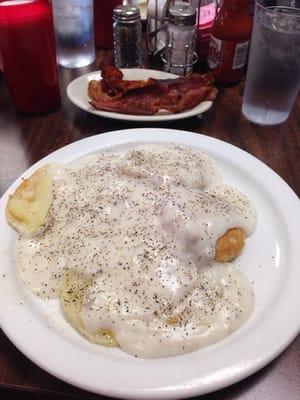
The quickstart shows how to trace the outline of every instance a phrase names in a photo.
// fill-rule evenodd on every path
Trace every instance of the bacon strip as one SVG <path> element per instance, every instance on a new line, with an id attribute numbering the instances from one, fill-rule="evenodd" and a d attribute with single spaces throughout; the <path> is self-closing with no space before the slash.
<path id="1" fill-rule="evenodd" d="M 212 76 L 208 74 L 205 75 L 193 74 L 187 77 L 161 80 L 150 78 L 145 81 L 127 81 L 122 79 L 123 73 L 115 67 L 107 67 L 102 70 L 102 81 L 91 81 L 89 85 L 90 104 L 97 109 L 128 114 L 147 115 L 151 115 L 155 114 L 161 110 L 166 110 L 173 113 L 177 113 L 194 107 L 204 100 L 214 100 L 217 90 L 212 86 L 213 80 Z"/>
<path id="2" fill-rule="evenodd" d="M 102 90 L 107 93 L 112 97 L 117 96 L 123 95 L 128 92 L 135 89 L 151 86 L 155 85 L 155 79 L 151 78 L 144 80 L 123 80 L 123 75 L 122 71 L 115 67 L 106 65 L 102 67 L 101 74 L 102 78 L 101 82 Z"/>

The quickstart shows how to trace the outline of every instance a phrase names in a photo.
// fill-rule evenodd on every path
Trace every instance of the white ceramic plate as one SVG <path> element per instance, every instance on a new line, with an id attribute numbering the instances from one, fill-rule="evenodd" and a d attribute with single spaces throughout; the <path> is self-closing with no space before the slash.
<path id="1" fill-rule="evenodd" d="M 135 115 L 112 112 L 97 110 L 89 104 L 89 99 L 87 91 L 89 81 L 95 79 L 100 79 L 101 75 L 99 71 L 95 71 L 83 75 L 70 82 L 67 88 L 67 95 L 74 104 L 85 111 L 96 115 L 109 118 L 133 121 L 147 121 L 158 122 L 172 120 L 182 119 L 202 114 L 212 106 L 212 101 L 204 101 L 192 109 L 179 113 L 174 114 L 163 111 L 154 115 Z M 166 79 L 179 77 L 176 75 L 156 70 L 132 68 L 133 69 L 121 69 L 124 75 L 124 79 L 133 80 L 144 80 L 150 77 L 158 79 Z"/>
<path id="2" fill-rule="evenodd" d="M 7 336 L 25 355 L 42 368 L 59 378 L 83 389 L 107 395 L 135 399 L 172 399 L 204 394 L 224 387 L 240 380 L 253 373 L 271 361 L 289 344 L 300 330 L 300 270 L 299 266 L 300 208 L 298 198 L 285 182 L 264 164 L 250 155 L 227 143 L 205 136 L 188 132 L 164 129 L 135 129 L 112 132 L 91 137 L 71 144 L 51 154 L 30 168 L 23 176 L 29 176 L 37 167 L 50 162 L 69 162 L 88 153 L 114 146 L 130 146 L 137 143 L 153 142 L 160 143 L 170 142 L 186 144 L 202 150 L 214 157 L 221 165 L 225 182 L 237 187 L 251 198 L 257 209 L 258 221 L 256 232 L 248 240 L 241 257 L 235 261 L 253 284 L 255 295 L 255 308 L 251 317 L 243 327 L 219 343 L 195 352 L 175 357 L 147 360 L 137 359 L 116 348 L 107 348 L 91 344 L 80 336 L 62 317 L 57 301 L 41 301 L 26 290 L 18 278 L 13 260 L 16 234 L 6 223 L 4 211 L 8 196 L 20 182 L 19 178 L 1 199 L 0 208 L 0 228 L 1 236 L 0 259 L 0 324 Z"/>

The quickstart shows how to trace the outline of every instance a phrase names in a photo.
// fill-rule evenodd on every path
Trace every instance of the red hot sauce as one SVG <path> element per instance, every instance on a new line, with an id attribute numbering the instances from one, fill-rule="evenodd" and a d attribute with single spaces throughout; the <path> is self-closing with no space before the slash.
<path id="1" fill-rule="evenodd" d="M 210 43 L 210 47 L 208 59 L 208 67 L 212 72 L 217 83 L 224 84 L 233 84 L 238 82 L 242 77 L 247 58 L 250 37 L 252 25 L 252 19 L 249 13 L 248 0 L 223 0 L 214 22 Z"/>

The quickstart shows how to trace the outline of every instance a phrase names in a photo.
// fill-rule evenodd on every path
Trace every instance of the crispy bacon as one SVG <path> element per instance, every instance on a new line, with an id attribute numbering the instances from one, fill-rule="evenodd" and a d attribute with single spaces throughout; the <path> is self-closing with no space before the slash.
<path id="1" fill-rule="evenodd" d="M 204 100 L 213 100 L 216 95 L 216 89 L 212 86 L 213 80 L 212 76 L 208 74 L 203 75 L 193 74 L 187 77 L 160 80 L 151 78 L 145 81 L 127 81 L 122 79 L 123 75 L 121 71 L 114 67 L 106 67 L 102 69 L 102 81 L 91 81 L 89 85 L 89 95 L 91 99 L 90 104 L 94 107 L 102 110 L 128 114 L 149 115 L 155 114 L 161 110 L 166 110 L 173 113 L 177 113 L 194 107 Z"/>
<path id="2" fill-rule="evenodd" d="M 144 80 L 123 80 L 123 75 L 122 71 L 115 67 L 105 65 L 107 66 L 103 66 L 101 73 L 102 78 L 101 82 L 102 90 L 110 95 L 111 97 L 123 95 L 128 92 L 132 90 L 144 87 L 155 85 L 155 79 L 151 78 Z"/>
<path id="3" fill-rule="evenodd" d="M 122 80 L 123 76 L 123 74 L 121 70 L 113 66 L 109 65 L 103 65 L 101 69 L 101 75 L 103 79 L 108 80 Z"/>

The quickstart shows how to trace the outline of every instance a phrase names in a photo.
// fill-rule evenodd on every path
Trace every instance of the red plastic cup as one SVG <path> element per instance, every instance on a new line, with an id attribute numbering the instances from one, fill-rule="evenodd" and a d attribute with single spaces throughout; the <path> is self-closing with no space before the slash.
<path id="1" fill-rule="evenodd" d="M 119 5 L 122 4 L 122 0 L 94 0 L 94 23 L 95 43 L 96 47 L 104 49 L 108 49 L 113 48 L 113 22 L 112 18 L 113 14 L 113 9 Z"/>
<path id="2" fill-rule="evenodd" d="M 56 108 L 60 105 L 60 97 L 56 56 L 55 41 L 51 2 L 47 0 L 0 1 L 0 67 L 3 72 L 8 88 L 16 108 L 19 111 L 27 113 L 41 113 L 48 112 Z"/>

